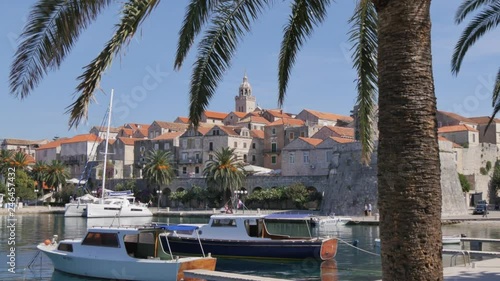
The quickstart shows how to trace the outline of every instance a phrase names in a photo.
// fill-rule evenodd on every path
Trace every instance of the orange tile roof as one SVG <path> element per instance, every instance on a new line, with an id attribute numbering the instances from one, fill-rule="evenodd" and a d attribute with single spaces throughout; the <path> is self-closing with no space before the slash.
<path id="1" fill-rule="evenodd" d="M 67 138 L 60 138 L 56 140 L 40 146 L 40 147 L 35 150 L 50 149 L 55 148 L 60 146 L 63 141 L 69 139 Z"/>
<path id="2" fill-rule="evenodd" d="M 267 125 L 268 126 L 288 125 L 302 126 L 306 123 L 303 120 L 291 118 L 281 118 Z"/>
<path id="3" fill-rule="evenodd" d="M 254 138 L 264 139 L 264 131 L 260 130 L 250 130 L 250 136 Z"/>
<path id="4" fill-rule="evenodd" d="M 134 145 L 135 141 L 139 140 L 143 140 L 144 139 L 136 138 L 131 138 L 119 137 L 118 139 L 126 145 Z"/>
<path id="5" fill-rule="evenodd" d="M 35 158 L 32 156 L 28 154 L 24 154 L 26 155 L 26 162 L 29 164 L 35 164 L 36 162 Z"/>
<path id="6" fill-rule="evenodd" d="M 454 142 L 451 142 L 453 141 L 447 139 L 447 138 L 440 136 L 438 136 L 438 140 L 441 141 L 445 141 L 450 142 L 452 143 L 452 147 L 455 148 L 462 148 L 462 146 Z"/>
<path id="7" fill-rule="evenodd" d="M 198 127 L 197 132 L 198 132 L 202 135 L 206 135 L 212 128 L 214 126 L 210 127 L 206 126 L 207 127 Z"/>
<path id="8" fill-rule="evenodd" d="M 123 126 L 123 127 L 127 127 L 133 130 L 139 129 L 140 128 L 144 128 L 148 129 L 150 125 L 150 124 L 131 123 L 128 123 Z"/>
<path id="9" fill-rule="evenodd" d="M 324 126 L 326 127 L 332 131 L 336 133 L 342 137 L 346 137 L 353 138 L 355 133 L 353 128 L 342 127 L 334 126 Z"/>
<path id="10" fill-rule="evenodd" d="M 438 133 L 459 132 L 462 131 L 467 131 L 478 132 L 478 130 L 464 124 L 461 125 L 445 126 L 438 128 Z"/>
<path id="11" fill-rule="evenodd" d="M 483 116 L 479 117 L 473 117 L 467 118 L 479 124 L 484 125 L 488 124 L 490 120 L 490 117 L 488 116 Z M 500 119 L 497 118 L 493 118 L 492 123 L 500 123 Z"/>
<path id="12" fill-rule="evenodd" d="M 269 124 L 270 122 L 266 119 L 264 117 L 258 116 L 247 116 L 239 121 L 238 123 L 244 123 L 249 122 L 256 123 Z"/>
<path id="13" fill-rule="evenodd" d="M 221 120 L 225 118 L 228 114 L 226 113 L 211 111 L 207 111 L 208 110 L 204 111 L 204 113 L 207 118 L 213 119 L 217 119 Z"/>
<path id="14" fill-rule="evenodd" d="M 331 121 L 341 120 L 347 122 L 352 122 L 353 120 L 353 118 L 349 116 L 342 115 L 317 111 L 316 110 L 304 109 L 304 111 L 308 112 L 313 115 L 320 119 L 327 120 L 333 120 Z"/>
<path id="15" fill-rule="evenodd" d="M 470 119 L 463 116 L 459 115 L 455 113 L 442 111 L 437 111 L 440 113 L 454 119 L 462 122 L 471 123 L 477 123 Z"/>
<path id="16" fill-rule="evenodd" d="M 260 112 L 255 111 L 247 113 L 244 117 L 245 118 L 252 116 L 259 116 L 261 115 Z"/>
<path id="17" fill-rule="evenodd" d="M 133 133 L 133 129 L 123 128 L 122 128 L 120 132 L 123 135 L 127 136 L 131 136 Z"/>
<path id="18" fill-rule="evenodd" d="M 142 136 L 147 137 L 148 135 L 148 129 L 146 128 L 140 128 L 136 130 L 135 130 L 133 134 L 134 135 L 138 133 L 140 133 Z"/>
<path id="19" fill-rule="evenodd" d="M 160 121 L 153 121 L 155 122 L 162 128 L 179 131 L 185 131 L 188 127 L 189 125 L 187 124 L 170 122 Z"/>
<path id="20" fill-rule="evenodd" d="M 353 139 L 338 137 L 334 137 L 330 136 L 332 137 L 328 137 L 339 143 L 348 143 L 357 142 Z"/>
<path id="21" fill-rule="evenodd" d="M 322 139 L 310 138 L 303 137 L 299 137 L 299 139 L 308 143 L 314 146 L 316 146 L 323 141 Z"/>
<path id="22" fill-rule="evenodd" d="M 80 134 L 82 135 L 77 135 L 72 137 L 68 139 L 62 140 L 61 144 L 65 144 L 81 142 L 100 142 L 101 140 L 102 139 L 93 134 Z"/>
<path id="23" fill-rule="evenodd" d="M 231 113 L 233 113 L 240 118 L 244 118 L 247 114 L 246 112 L 240 112 L 234 111 Z"/>
<path id="24" fill-rule="evenodd" d="M 153 139 L 154 140 L 167 140 L 174 139 L 178 137 L 184 133 L 185 132 L 167 132 Z"/>
<path id="25" fill-rule="evenodd" d="M 189 124 L 189 119 L 188 117 L 184 117 L 178 116 L 176 120 L 178 120 L 185 124 Z"/>
<path id="26" fill-rule="evenodd" d="M 234 130 L 237 129 L 241 128 L 242 127 L 226 126 L 216 126 L 219 128 L 227 134 L 230 135 L 240 135 Z"/>
<path id="27" fill-rule="evenodd" d="M 275 117 L 284 118 L 290 118 L 291 116 L 289 114 L 285 113 L 280 109 L 273 109 L 265 111 Z"/>

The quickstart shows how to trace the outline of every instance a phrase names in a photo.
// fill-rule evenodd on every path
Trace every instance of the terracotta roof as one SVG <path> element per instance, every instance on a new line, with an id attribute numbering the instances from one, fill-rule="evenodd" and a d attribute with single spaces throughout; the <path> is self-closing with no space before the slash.
<path id="1" fill-rule="evenodd" d="M 31 140 L 13 139 L 4 139 L 3 142 L 4 143 L 8 145 L 30 145 L 39 144 L 45 142 L 47 142 L 47 140 L 34 140 L 36 141 Z"/>
<path id="2" fill-rule="evenodd" d="M 231 113 L 233 113 L 240 118 L 244 118 L 247 114 L 246 112 L 240 112 L 234 111 Z"/>
<path id="3" fill-rule="evenodd" d="M 238 123 L 242 123 L 251 122 L 256 123 L 269 124 L 270 122 L 266 119 L 264 117 L 258 116 L 247 116 L 239 121 Z"/>
<path id="4" fill-rule="evenodd" d="M 178 137 L 184 133 L 182 132 L 167 132 L 153 139 L 154 140 L 167 140 L 174 139 Z"/>
<path id="5" fill-rule="evenodd" d="M 451 142 L 453 141 L 447 139 L 447 138 L 440 136 L 438 136 L 438 140 L 441 141 L 445 141 L 450 142 L 452 143 L 452 147 L 455 148 L 462 148 L 462 146 L 454 142 Z"/>
<path id="6" fill-rule="evenodd" d="M 204 111 L 205 116 L 208 118 L 213 119 L 217 119 L 221 120 L 225 118 L 228 114 L 226 113 L 211 111 Z"/>
<path id="7" fill-rule="evenodd" d="M 160 121 L 153 121 L 155 122 L 162 128 L 178 131 L 185 131 L 188 127 L 189 125 L 187 124 L 170 122 Z"/>
<path id="8" fill-rule="evenodd" d="M 63 141 L 69 139 L 67 138 L 60 138 L 56 140 L 40 146 L 40 147 L 35 150 L 50 149 L 55 148 L 60 146 Z"/>
<path id="9" fill-rule="evenodd" d="M 211 127 L 198 127 L 197 132 L 198 132 L 202 135 L 206 135 L 212 128 L 213 126 Z"/>
<path id="10" fill-rule="evenodd" d="M 184 117 L 178 116 L 176 120 L 178 120 L 184 124 L 189 124 L 189 119 L 188 117 Z"/>
<path id="11" fill-rule="evenodd" d="M 299 139 L 308 143 L 314 146 L 316 146 L 324 140 L 313 138 L 299 137 Z"/>
<path id="12" fill-rule="evenodd" d="M 339 143 L 351 143 L 356 141 L 353 139 L 338 137 L 334 137 L 330 136 L 332 137 L 328 137 Z"/>
<path id="13" fill-rule="evenodd" d="M 250 130 L 250 136 L 254 138 L 264 139 L 264 131 L 260 130 Z"/>
<path id="14" fill-rule="evenodd" d="M 131 136 L 133 133 L 133 129 L 124 128 L 123 127 L 120 131 L 121 134 L 127 136 Z"/>
<path id="15" fill-rule="evenodd" d="M 235 131 L 235 130 L 240 128 L 242 127 L 228 126 L 216 126 L 219 128 L 227 134 L 230 135 L 238 135 L 240 134 Z"/>
<path id="16" fill-rule="evenodd" d="M 244 118 L 252 116 L 261 116 L 261 113 L 256 111 L 252 111 L 254 112 L 250 112 L 245 115 Z"/>
<path id="17" fill-rule="evenodd" d="M 264 110 L 273 116 L 275 117 L 284 118 L 290 118 L 290 115 L 286 113 L 285 114 L 282 110 L 278 109 L 273 109 L 269 110 Z"/>
<path id="18" fill-rule="evenodd" d="M 24 154 L 26 155 L 26 162 L 29 164 L 35 164 L 36 162 L 35 158 L 32 156 L 28 154 Z"/>
<path id="19" fill-rule="evenodd" d="M 303 110 L 310 113 L 310 114 L 315 116 L 320 119 L 325 120 L 330 120 L 334 121 L 341 120 L 347 122 L 352 122 L 353 120 L 353 118 L 349 116 L 342 115 L 317 111 L 315 110 L 305 109 Z"/>
<path id="20" fill-rule="evenodd" d="M 77 135 L 73 137 L 66 139 L 61 142 L 61 144 L 75 143 L 80 142 L 100 142 L 101 140 L 102 139 L 93 134 L 84 134 L 80 135 Z"/>
<path id="21" fill-rule="evenodd" d="M 345 137 L 354 138 L 355 133 L 353 128 L 342 127 L 334 126 L 324 126 L 330 129 L 332 131 L 336 133 L 342 137 Z"/>
<path id="22" fill-rule="evenodd" d="M 471 119 L 465 117 L 457 114 L 456 113 L 441 111 L 437 111 L 440 113 L 454 119 L 462 122 L 471 123 L 475 124 L 476 122 L 471 120 Z"/>
<path id="23" fill-rule="evenodd" d="M 281 118 L 269 124 L 268 125 L 268 126 L 287 125 L 291 125 L 300 126 L 304 125 L 305 122 L 303 120 L 291 118 Z"/>
<path id="24" fill-rule="evenodd" d="M 133 136 L 137 134 L 138 133 L 140 133 L 143 137 L 147 137 L 148 135 L 148 128 L 138 128 L 140 129 L 136 129 L 133 134 Z"/>
<path id="25" fill-rule="evenodd" d="M 471 117 L 467 119 L 473 120 L 472 121 L 482 125 L 485 125 L 489 123 L 491 117 L 487 116 L 483 116 L 479 117 Z M 492 123 L 500 123 L 500 119 L 496 118 L 493 118 Z"/>
<path id="26" fill-rule="evenodd" d="M 128 123 L 123 126 L 124 127 L 126 127 L 131 129 L 134 130 L 141 128 L 143 128 L 148 129 L 150 125 L 150 124 L 131 123 Z"/>
<path id="27" fill-rule="evenodd" d="M 464 124 L 461 125 L 447 126 L 445 126 L 438 128 L 438 133 L 459 132 L 462 131 L 467 131 L 478 132 L 478 130 Z"/>
<path id="28" fill-rule="evenodd" d="M 136 138 L 129 138 L 119 137 L 118 139 L 121 141 L 126 145 L 134 145 L 135 141 L 139 140 L 143 140 L 144 139 Z"/>

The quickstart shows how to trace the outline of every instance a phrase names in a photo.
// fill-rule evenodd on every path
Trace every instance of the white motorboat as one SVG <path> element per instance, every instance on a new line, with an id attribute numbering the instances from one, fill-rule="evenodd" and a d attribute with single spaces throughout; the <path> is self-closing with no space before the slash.
<path id="1" fill-rule="evenodd" d="M 344 226 L 345 225 L 350 221 L 352 221 L 352 218 L 348 217 L 344 217 L 332 215 L 331 216 L 325 217 L 318 217 L 317 222 L 318 228 L 319 226 L 320 231 L 325 230 L 326 230 L 340 226 Z"/>
<path id="2" fill-rule="evenodd" d="M 97 198 L 89 194 L 87 194 L 77 198 L 71 202 L 65 204 L 65 211 L 64 216 L 67 217 L 82 217 L 86 208 L 87 204 L 96 202 Z"/>
<path id="3" fill-rule="evenodd" d="M 136 202 L 134 196 L 122 196 L 117 197 L 109 197 L 105 198 L 102 202 L 97 203 L 87 204 L 84 210 L 83 216 L 90 218 L 122 217 L 152 217 L 152 213 L 149 209 L 147 204 Z"/>
<path id="4" fill-rule="evenodd" d="M 56 235 L 52 239 L 38 245 L 37 248 L 50 258 L 55 270 L 82 276 L 117 280 L 174 281 L 186 280 L 183 275 L 184 270 L 195 269 L 215 270 L 216 259 L 211 257 L 209 253 L 207 257 L 182 257 L 174 256 L 168 247 L 159 242 L 160 233 L 165 232 L 160 228 L 150 226 L 148 227 L 93 227 L 88 229 L 86 236 L 82 239 L 66 239 L 59 242 Z M 162 241 L 167 237 L 163 236 Z"/>

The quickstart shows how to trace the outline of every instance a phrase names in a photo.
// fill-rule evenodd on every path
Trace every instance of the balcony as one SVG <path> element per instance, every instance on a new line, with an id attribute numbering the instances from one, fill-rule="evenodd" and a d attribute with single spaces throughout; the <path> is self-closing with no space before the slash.
<path id="1" fill-rule="evenodd" d="M 279 154 L 281 153 L 281 149 L 264 149 L 263 152 L 265 154 Z"/>
<path id="2" fill-rule="evenodd" d="M 190 158 L 183 159 L 179 159 L 179 164 L 200 164 L 202 163 L 202 159 L 201 158 L 189 157 Z"/>

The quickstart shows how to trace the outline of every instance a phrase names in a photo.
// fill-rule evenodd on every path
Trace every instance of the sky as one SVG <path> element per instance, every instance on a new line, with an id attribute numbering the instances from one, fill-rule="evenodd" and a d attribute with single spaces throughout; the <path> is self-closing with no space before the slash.
<path id="1" fill-rule="evenodd" d="M 0 139 L 9 138 L 38 140 L 88 133 L 92 126 L 101 125 L 110 100 L 109 95 L 114 88 L 112 126 L 120 126 L 127 123 L 138 123 L 151 124 L 154 120 L 173 121 L 177 116 L 188 116 L 189 86 L 193 63 L 196 57 L 196 44 L 179 71 L 173 69 L 177 40 L 187 1 L 162 1 L 152 14 L 142 25 L 141 30 L 113 63 L 103 76 L 100 86 L 101 90 L 95 94 L 96 102 L 90 105 L 88 120 L 75 128 L 68 128 L 69 115 L 65 114 L 66 108 L 74 101 L 78 75 L 83 73 L 83 67 L 96 57 L 113 34 L 115 25 L 119 20 L 119 4 L 110 7 L 83 33 L 59 69 L 48 73 L 26 99 L 20 100 L 11 94 L 9 88 L 9 71 L 18 43 L 17 39 L 21 33 L 34 0 L 13 1 L 0 1 Z M 303 108 L 339 114 L 349 115 L 355 102 L 356 93 L 355 84 L 356 74 L 352 66 L 347 32 L 349 28 L 348 21 L 354 10 L 354 0 L 338 0 L 330 6 L 327 19 L 315 32 L 302 48 L 296 59 L 283 108 L 284 112 L 299 113 Z M 491 115 L 491 94 L 500 55 L 500 30 L 490 32 L 469 50 L 458 76 L 451 75 L 451 58 L 454 46 L 466 24 L 456 25 L 453 19 L 461 0 L 433 0 L 431 8 L 433 69 L 438 109 L 457 113 L 466 117 Z M 289 1 L 277 1 L 276 5 L 253 24 L 252 32 L 243 39 L 231 64 L 209 105 L 209 110 L 229 113 L 234 110 L 234 100 L 243 76 L 246 72 L 259 106 L 268 109 L 277 108 L 277 66 L 282 30 L 290 10 Z"/>

